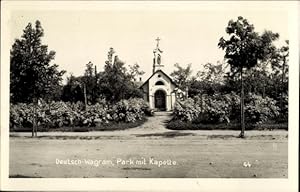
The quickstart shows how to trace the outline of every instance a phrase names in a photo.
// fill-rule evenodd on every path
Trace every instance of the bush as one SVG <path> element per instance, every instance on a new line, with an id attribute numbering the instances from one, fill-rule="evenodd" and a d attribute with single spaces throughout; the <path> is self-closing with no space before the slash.
<path id="1" fill-rule="evenodd" d="M 150 116 L 154 116 L 155 112 L 154 109 L 150 109 L 148 106 L 145 110 L 145 115 Z"/>
<path id="2" fill-rule="evenodd" d="M 262 96 L 253 94 L 249 94 L 248 98 L 246 99 L 245 110 L 245 116 L 246 122 L 258 124 L 260 124 L 274 118 L 279 116 L 279 108 L 280 107 L 276 106 L 276 101 L 268 97 L 263 98 Z"/>
<path id="3" fill-rule="evenodd" d="M 235 114 L 238 107 L 239 102 L 239 98 L 236 94 L 233 93 L 224 95 L 216 94 L 211 96 L 205 95 L 198 95 L 193 98 L 189 98 L 182 102 L 178 102 L 175 104 L 174 113 L 173 111 L 174 118 L 172 119 L 178 120 L 187 121 L 195 123 L 210 123 L 225 122 L 229 123 L 231 117 Z"/>
<path id="4" fill-rule="evenodd" d="M 194 99 L 190 98 L 189 98 L 182 102 L 179 101 L 175 103 L 173 114 L 175 120 L 190 121 L 192 121 L 198 117 L 201 112 L 201 110 L 200 106 L 197 105 Z"/>
<path id="5" fill-rule="evenodd" d="M 172 120 L 174 121 L 170 121 L 167 125 L 167 128 L 173 130 L 240 130 L 240 124 L 238 123 L 228 123 L 208 124 L 198 123 L 179 121 L 181 120 Z M 288 124 L 286 123 L 277 124 L 271 123 L 264 123 L 262 124 L 247 124 L 246 126 L 246 130 L 266 130 L 281 129 L 288 130 Z"/>
<path id="6" fill-rule="evenodd" d="M 122 100 L 116 103 L 113 107 L 111 112 L 113 120 L 117 122 L 134 122 L 137 120 L 141 120 L 144 115 L 146 110 L 148 109 L 148 105 L 143 99 L 137 98 L 132 98 L 128 100 Z"/>
<path id="7" fill-rule="evenodd" d="M 111 105 L 105 101 L 102 101 L 94 105 L 90 105 L 85 109 L 84 104 L 80 102 L 76 103 L 62 102 L 52 102 L 48 104 L 46 102 L 42 102 L 38 105 L 20 103 L 15 105 L 11 104 L 10 109 L 10 128 L 14 130 L 16 128 L 32 128 L 35 115 L 36 113 L 37 125 L 41 128 L 49 129 L 50 128 L 73 127 L 80 127 L 84 126 L 89 127 L 99 126 L 113 122 L 121 122 L 130 123 L 143 119 L 145 112 L 149 108 L 147 103 L 142 99 L 133 98 L 128 100 L 123 100 L 113 105 Z"/>
<path id="8" fill-rule="evenodd" d="M 240 98 L 237 94 L 233 93 L 223 95 L 219 94 L 215 94 L 210 96 L 206 95 L 198 95 L 193 98 L 189 98 L 182 102 L 177 102 L 174 109 L 173 116 L 173 120 L 180 120 L 186 122 L 191 122 L 195 124 L 207 124 L 226 123 L 237 122 L 240 118 Z M 258 124 L 266 122 L 275 118 L 279 117 L 279 109 L 277 105 L 276 106 L 276 101 L 268 97 L 263 98 L 262 96 L 257 95 L 253 94 L 249 94 L 245 100 L 245 118 L 247 123 Z"/>
<path id="9" fill-rule="evenodd" d="M 280 115 L 276 118 L 276 122 L 279 123 L 284 123 L 288 122 L 288 96 L 287 94 L 283 94 L 282 107 L 282 109 L 280 109 Z M 276 106 L 281 107 L 280 105 L 280 101 L 276 104 L 279 104 Z"/>

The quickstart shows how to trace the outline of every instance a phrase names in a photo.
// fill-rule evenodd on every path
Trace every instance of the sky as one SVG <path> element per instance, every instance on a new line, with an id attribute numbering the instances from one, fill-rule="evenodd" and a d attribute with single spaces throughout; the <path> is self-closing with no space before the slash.
<path id="1" fill-rule="evenodd" d="M 255 31 L 261 33 L 265 30 L 271 30 L 280 34 L 278 46 L 283 44 L 284 40 L 289 39 L 288 11 L 290 4 L 279 2 L 259 2 L 255 1 L 249 2 L 222 2 L 218 1 L 214 2 L 166 2 L 162 3 L 156 2 L 120 2 L 106 3 L 93 1 L 85 2 L 67 2 L 63 5 L 56 1 L 50 4 L 34 2 L 28 5 L 26 3 L 15 5 L 8 22 L 10 29 L 10 44 L 12 45 L 16 38 L 20 38 L 24 29 L 29 22 L 33 23 L 40 19 L 45 35 L 41 41 L 48 45 L 49 49 L 56 52 L 54 63 L 58 64 L 59 68 L 67 71 L 66 77 L 71 73 L 76 76 L 83 75 L 86 64 L 90 61 L 97 66 L 98 71 L 102 70 L 110 47 L 113 47 L 121 60 L 125 61 L 126 65 L 131 65 L 138 63 L 145 73 L 142 80 L 146 80 L 152 73 L 152 66 L 153 50 L 156 45 L 155 38 L 160 37 L 160 47 L 163 51 L 162 60 L 165 72 L 169 74 L 174 70 L 175 62 L 186 67 L 190 62 L 194 73 L 202 69 L 203 65 L 208 62 L 213 63 L 223 60 L 224 51 L 218 48 L 217 43 L 222 36 L 226 37 L 225 28 L 230 19 L 236 20 L 238 16 L 242 16 L 255 26 Z"/>

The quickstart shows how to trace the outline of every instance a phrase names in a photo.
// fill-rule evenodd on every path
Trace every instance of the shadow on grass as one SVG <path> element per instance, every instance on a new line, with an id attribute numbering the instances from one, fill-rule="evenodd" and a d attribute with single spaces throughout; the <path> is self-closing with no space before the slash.
<path id="1" fill-rule="evenodd" d="M 126 167 L 121 169 L 125 170 L 152 170 L 150 168 L 136 167 Z"/>
<path id="2" fill-rule="evenodd" d="M 209 135 L 208 134 L 207 139 L 225 139 L 223 140 L 228 139 L 246 139 L 250 137 L 247 137 L 241 138 L 237 135 Z"/>
<path id="3" fill-rule="evenodd" d="M 175 131 L 171 131 L 173 132 L 156 133 L 144 134 L 135 134 L 136 137 L 156 137 L 171 138 L 183 136 L 195 136 L 195 134 L 191 133 L 183 133 Z"/>
<path id="4" fill-rule="evenodd" d="M 120 137 L 118 136 L 41 136 L 33 137 L 33 138 L 30 136 L 18 136 L 12 135 L 9 137 L 19 137 L 35 139 L 44 139 L 42 138 L 53 140 L 77 140 L 75 139 L 84 140 L 91 140 L 108 139 L 120 139 Z"/>
<path id="5" fill-rule="evenodd" d="M 230 135 L 209 135 L 208 134 L 207 139 L 225 139 L 223 140 L 230 139 L 247 140 L 278 140 L 287 139 L 288 137 L 288 135 L 255 135 L 247 136 L 247 135 L 243 138 L 238 137 L 240 136 Z"/>
<path id="6" fill-rule="evenodd" d="M 22 175 L 18 174 L 16 175 L 10 175 L 9 178 L 41 178 L 43 177 L 30 176 Z"/>

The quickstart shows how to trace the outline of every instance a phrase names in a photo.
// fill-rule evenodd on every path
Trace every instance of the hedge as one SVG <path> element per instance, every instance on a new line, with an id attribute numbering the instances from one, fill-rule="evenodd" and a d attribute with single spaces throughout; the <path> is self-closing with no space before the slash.
<path id="1" fill-rule="evenodd" d="M 127 100 L 122 100 L 114 104 L 110 104 L 105 101 L 102 101 L 94 105 L 90 105 L 85 109 L 83 103 L 55 102 L 48 103 L 42 102 L 38 105 L 21 103 L 17 104 L 10 104 L 10 129 L 13 130 L 20 128 L 32 128 L 36 114 L 37 125 L 41 129 L 49 129 L 65 127 L 92 127 L 101 126 L 114 123 L 133 123 L 144 120 L 145 112 L 149 111 L 148 104 L 143 99 L 134 98 Z"/>
<path id="2" fill-rule="evenodd" d="M 168 122 L 168 123 L 166 127 L 169 129 L 174 130 L 240 130 L 240 124 L 238 123 L 227 123 L 207 124 L 187 122 L 186 122 L 179 120 L 175 120 Z M 246 124 L 246 130 L 268 130 L 279 129 L 288 130 L 288 123 L 265 123 L 263 124 Z"/>

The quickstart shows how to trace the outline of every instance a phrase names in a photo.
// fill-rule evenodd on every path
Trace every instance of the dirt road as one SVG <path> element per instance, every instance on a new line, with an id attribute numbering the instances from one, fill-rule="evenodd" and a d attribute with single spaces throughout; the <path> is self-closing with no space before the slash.
<path id="1" fill-rule="evenodd" d="M 100 178 L 104 177 L 115 178 L 228 178 L 287 178 L 288 158 L 287 131 L 248 131 L 246 140 L 237 138 L 238 131 L 172 131 L 164 128 L 164 122 L 171 118 L 167 114 L 162 113 L 150 118 L 143 126 L 132 129 L 120 131 L 106 132 L 68 133 L 57 132 L 53 133 L 39 133 L 40 137 L 36 138 L 30 138 L 30 133 L 11 133 L 10 142 L 10 177 L 34 177 L 67 178 L 79 177 Z"/>

